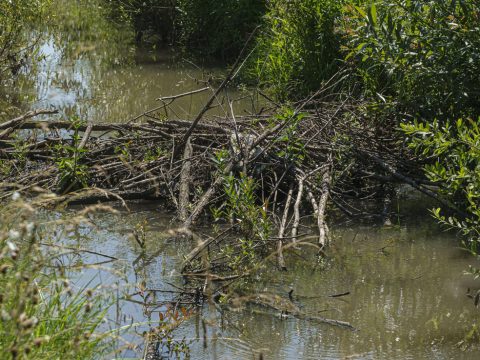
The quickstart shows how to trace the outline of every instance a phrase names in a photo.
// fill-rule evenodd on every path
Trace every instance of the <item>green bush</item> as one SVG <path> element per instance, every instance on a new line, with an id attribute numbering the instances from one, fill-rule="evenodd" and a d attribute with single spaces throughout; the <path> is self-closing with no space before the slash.
<path id="1" fill-rule="evenodd" d="M 480 114 L 480 98 L 478 94 L 478 75 L 480 70 L 480 3 L 475 0 L 455 1 L 392 0 L 373 3 L 359 7 L 347 6 L 345 21 L 345 32 L 347 46 L 350 52 L 347 58 L 358 72 L 363 82 L 365 93 L 369 98 L 388 105 L 394 109 L 388 115 L 400 120 L 407 114 L 413 117 L 431 120 L 435 118 L 439 120 L 454 119 L 471 116 L 475 118 Z"/>
<path id="2" fill-rule="evenodd" d="M 41 21 L 45 23 L 49 21 L 50 17 L 48 11 L 51 4 L 51 0 L 15 0 L 13 1 L 0 1 L 0 83 L 12 75 L 16 75 L 35 53 L 36 38 L 27 33 L 31 26 Z"/>
<path id="3" fill-rule="evenodd" d="M 258 38 L 256 57 L 252 64 L 249 76 L 259 80 L 259 86 L 269 88 L 273 94 L 282 100 L 289 98 L 299 98 L 320 88 L 322 82 L 328 79 L 339 70 L 340 44 L 341 38 L 335 24 L 341 15 L 343 1 L 325 0 L 274 0 L 269 3 L 267 14 L 265 18 L 266 24 L 265 32 Z"/>
<path id="4" fill-rule="evenodd" d="M 446 216 L 439 208 L 433 210 L 433 214 L 440 223 L 459 230 L 464 235 L 471 250 L 477 253 L 480 240 L 480 132 L 479 121 L 458 119 L 454 125 L 448 121 L 443 125 L 437 120 L 430 123 L 414 123 L 402 126 L 410 141 L 410 145 L 422 158 L 430 160 L 428 165 L 424 167 L 427 178 L 438 185 L 440 193 L 450 200 L 466 213 L 465 216 Z"/>

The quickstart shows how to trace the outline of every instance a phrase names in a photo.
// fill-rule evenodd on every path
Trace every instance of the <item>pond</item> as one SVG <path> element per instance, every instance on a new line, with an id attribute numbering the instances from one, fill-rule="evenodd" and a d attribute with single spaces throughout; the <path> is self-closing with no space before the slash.
<path id="1" fill-rule="evenodd" d="M 472 346 L 463 351 L 462 342 L 479 318 L 479 312 L 466 294 L 468 287 L 472 290 L 480 288 L 480 282 L 464 274 L 465 270 L 475 262 L 464 251 L 456 247 L 457 241 L 450 235 L 438 232 L 425 213 L 414 218 L 402 217 L 401 224 L 391 228 L 336 224 L 334 228 L 334 243 L 328 254 L 327 260 L 318 261 L 309 247 L 288 255 L 288 272 L 278 271 L 273 263 L 258 273 L 255 285 L 255 293 L 289 298 L 288 293 L 293 290 L 292 301 L 308 315 L 347 321 L 355 327 L 355 331 L 311 321 L 292 318 L 282 318 L 278 312 L 251 306 L 241 311 L 225 311 L 205 305 L 201 313 L 190 317 L 173 333 L 176 340 L 186 339 L 193 359 L 253 359 L 261 356 L 265 359 L 423 359 L 479 358 L 480 349 Z M 174 226 L 170 215 L 165 213 L 157 203 L 130 203 L 130 212 L 124 212 L 120 215 L 106 215 L 95 218 L 98 229 L 83 228 L 81 239 L 82 246 L 118 258 L 127 279 L 126 283 L 109 273 L 102 280 L 105 284 L 120 283 L 122 289 L 142 283 L 145 288 L 158 290 L 154 303 L 162 304 L 175 296 L 162 291 L 174 291 L 185 284 L 179 273 L 180 264 L 193 245 L 187 240 L 183 241 L 174 238 L 168 233 Z M 158 324 L 160 306 L 147 314 L 144 307 L 138 304 L 144 299 L 138 294 L 129 301 L 120 302 L 120 312 L 124 315 L 119 324 L 140 323 L 149 320 Z M 138 223 L 145 224 L 147 242 L 143 250 L 130 234 Z M 122 355 L 129 357 L 139 356 L 138 351 L 127 351 Z M 86 261 L 93 262 L 103 260 L 92 255 Z M 206 347 L 202 319 L 206 319 Z M 212 231 L 205 227 L 197 231 L 206 234 Z M 94 273 L 86 273 L 84 279 L 90 279 Z M 139 343 L 139 338 L 129 337 L 132 342 Z"/>
<path id="2" fill-rule="evenodd" d="M 479 312 L 466 294 L 468 289 L 480 289 L 480 284 L 463 273 L 474 262 L 465 252 L 457 248 L 458 241 L 450 234 L 438 232 L 426 213 L 417 213 L 415 209 L 418 200 L 405 203 L 409 208 L 401 211 L 411 216 L 401 218 L 393 228 L 383 228 L 339 223 L 333 226 L 334 241 L 326 259 L 320 260 L 311 254 L 308 248 L 301 248 L 288 255 L 287 272 L 278 271 L 272 263 L 258 274 L 254 287 L 256 293 L 281 296 L 291 301 L 308 315 L 325 317 L 350 322 L 358 331 L 290 317 L 286 318 L 275 312 L 252 307 L 239 311 L 220 311 L 216 306 L 207 306 L 198 314 L 191 315 L 174 333 L 174 338 L 187 341 L 192 359 L 378 359 L 424 359 L 480 358 L 480 349 L 463 342 L 479 319 Z M 44 59 L 35 71 L 19 80 L 16 95 L 3 90 L 21 108 L 55 107 L 60 111 L 59 118 L 78 117 L 83 120 L 114 122 L 124 122 L 160 104 L 157 98 L 186 92 L 204 87 L 203 81 L 212 77 L 221 78 L 222 67 L 199 68 L 168 50 L 138 50 L 126 39 L 125 44 L 113 43 L 100 32 L 97 38 L 83 38 L 74 23 L 58 32 L 50 30 L 40 49 Z M 111 266 L 125 276 L 94 269 L 83 272 L 78 287 L 94 278 L 99 285 L 107 287 L 117 284 L 123 292 L 140 284 L 147 289 L 159 289 L 156 301 L 160 303 L 170 300 L 184 280 L 179 274 L 180 263 L 193 246 L 189 240 L 176 240 L 168 233 L 174 226 L 171 214 L 165 213 L 159 203 L 129 203 L 130 211 L 120 209 L 121 215 L 98 215 L 94 220 L 96 227 L 84 227 L 65 242 L 81 242 L 82 247 L 117 258 Z M 139 322 L 137 333 L 147 329 L 146 321 L 158 322 L 163 307 L 147 312 L 138 293 L 127 301 L 121 301 L 109 312 L 110 328 Z M 180 118 L 192 118 L 201 108 L 210 94 L 206 92 L 199 95 L 185 97 L 175 102 L 170 115 Z M 143 250 L 130 235 L 138 224 L 146 224 L 146 244 Z M 239 112 L 254 112 L 259 103 L 248 96 L 235 105 Z M 141 358 L 141 348 L 124 350 L 120 356 L 127 358 Z M 227 94 L 223 94 L 214 113 L 223 114 L 229 110 L 224 106 Z M 103 261 L 102 256 L 91 254 L 82 259 L 85 263 Z M 228 93 L 229 98 L 241 98 L 245 95 L 237 88 Z M 131 333 L 126 335 L 127 340 L 141 345 L 140 337 Z M 212 231 L 207 227 L 197 230 L 207 234 Z M 129 35 L 119 32 L 116 39 Z"/>

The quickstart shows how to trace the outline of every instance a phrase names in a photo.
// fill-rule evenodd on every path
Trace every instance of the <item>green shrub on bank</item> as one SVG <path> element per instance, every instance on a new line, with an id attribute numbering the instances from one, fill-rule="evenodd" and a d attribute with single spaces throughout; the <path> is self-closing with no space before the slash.
<path id="1" fill-rule="evenodd" d="M 340 63 L 340 33 L 336 27 L 337 21 L 341 17 L 343 1 L 325 0 L 275 0 L 269 2 L 267 14 L 265 18 L 266 24 L 264 32 L 258 37 L 256 57 L 252 64 L 249 76 L 258 79 L 260 87 L 268 87 L 275 96 L 282 100 L 289 98 L 299 98 L 320 88 L 322 83 L 338 71 Z"/>
<path id="2" fill-rule="evenodd" d="M 453 123 L 447 122 L 443 124 L 436 120 L 430 123 L 414 123 L 402 126 L 403 131 L 409 138 L 409 143 L 422 159 L 434 159 L 433 163 L 425 166 L 425 173 L 428 179 L 434 183 L 438 184 L 440 193 L 451 200 L 464 212 L 466 216 L 456 215 L 446 216 L 444 212 L 439 208 L 433 210 L 434 217 L 442 224 L 460 231 L 465 236 L 466 244 L 474 253 L 478 255 L 480 239 L 480 119 L 474 120 L 464 120 L 460 119 Z"/>
<path id="3" fill-rule="evenodd" d="M 430 120 L 436 119 L 443 120 L 471 116 L 475 118 L 480 114 L 479 79 L 480 63 L 480 3 L 475 0 L 454 1 L 391 0 L 369 3 L 362 7 L 347 6 L 345 17 L 345 42 L 351 53 L 346 57 L 360 77 L 367 97 L 375 100 L 380 104 L 386 103 L 395 109 L 388 114 L 400 121 L 406 114 L 416 118 Z"/>
<path id="4" fill-rule="evenodd" d="M 35 50 L 36 38 L 31 36 L 27 32 L 32 25 L 41 22 L 46 23 L 50 19 L 49 8 L 51 4 L 51 0 L 15 0 L 13 1 L 0 1 L 0 84 L 5 80 L 18 73 L 35 54 Z"/>

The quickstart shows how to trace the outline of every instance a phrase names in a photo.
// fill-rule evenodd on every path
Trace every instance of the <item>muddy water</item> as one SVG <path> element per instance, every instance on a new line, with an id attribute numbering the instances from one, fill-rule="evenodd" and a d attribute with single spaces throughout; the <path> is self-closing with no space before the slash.
<path id="1" fill-rule="evenodd" d="M 55 0 L 63 10 L 58 13 L 58 23 L 30 35 L 35 38 L 42 34 L 37 56 L 40 61 L 24 70 L 19 77 L 0 88 L 0 104 L 5 101 L 18 108 L 16 113 L 36 108 L 54 108 L 59 110 L 58 118 L 65 119 L 79 118 L 84 121 L 105 122 L 125 122 L 150 109 L 159 107 L 162 103 L 158 98 L 181 94 L 206 87 L 208 81 L 215 86 L 222 80 L 225 70 L 223 66 L 207 65 L 198 65 L 202 60 L 193 62 L 170 49 L 158 49 L 151 47 L 138 48 L 134 45 L 132 32 L 127 29 L 117 27 L 102 16 L 93 5 L 79 5 L 67 0 Z M 253 99 L 250 94 L 232 86 L 219 95 L 208 114 L 213 115 L 224 115 L 230 111 L 228 101 L 234 101 L 234 111 L 238 115 L 257 111 L 258 99 Z M 161 111 L 158 115 L 170 118 L 191 119 L 200 111 L 214 91 L 210 90 L 195 95 L 179 98 L 172 102 L 167 111 Z M 9 119 L 7 115 L 0 111 L 0 119 Z"/>
<path id="2" fill-rule="evenodd" d="M 471 299 L 466 296 L 467 288 L 480 288 L 480 283 L 463 273 L 475 261 L 456 246 L 457 242 L 451 236 L 437 231 L 425 216 L 421 223 L 402 219 L 401 225 L 388 229 L 357 226 L 335 226 L 335 243 L 329 251 L 327 260 L 318 261 L 309 248 L 288 255 L 288 272 L 279 272 L 273 265 L 258 273 L 256 291 L 263 294 L 279 295 L 288 300 L 288 292 L 293 289 L 293 302 L 308 315 L 325 317 L 349 322 L 359 330 L 354 331 L 306 320 L 283 318 L 277 312 L 253 307 L 234 312 L 205 307 L 202 312 L 183 323 L 173 334 L 177 340 L 185 339 L 190 347 L 192 359 L 255 359 L 262 354 L 264 359 L 474 359 L 480 358 L 480 349 L 475 346 L 463 349 L 462 343 L 480 316 Z M 113 265 L 127 275 L 124 283 L 110 273 L 103 273 L 102 282 L 106 286 L 119 281 L 122 290 L 132 293 L 135 285 L 143 282 L 146 289 L 171 290 L 184 284 L 178 272 L 182 257 L 192 248 L 192 244 L 172 239 L 167 231 L 172 228 L 171 218 L 154 204 L 131 204 L 131 212 L 116 216 L 109 215 L 98 217 L 96 222 L 102 230 L 83 229 L 81 240 L 82 245 L 123 260 Z M 159 321 L 158 311 L 146 314 L 143 307 L 133 301 L 142 301 L 141 296 L 133 296 L 131 301 L 120 301 L 118 323 L 124 325 L 132 322 Z M 142 250 L 129 234 L 138 223 L 145 223 L 147 231 L 146 251 Z M 172 298 L 171 294 L 157 293 L 156 302 L 161 303 Z M 207 321 L 206 348 L 201 322 L 202 318 Z M 130 357 L 140 356 L 138 351 L 127 351 L 121 356 Z M 128 338 L 134 343 L 141 344 L 141 339 L 130 334 Z M 350 294 L 335 298 L 328 296 L 347 292 Z M 113 309 L 109 318 L 115 323 L 115 315 Z M 143 325 L 138 327 L 138 332 L 149 327 Z M 86 280 L 93 274 L 85 274 Z M 160 305 L 157 311 L 166 309 Z"/>

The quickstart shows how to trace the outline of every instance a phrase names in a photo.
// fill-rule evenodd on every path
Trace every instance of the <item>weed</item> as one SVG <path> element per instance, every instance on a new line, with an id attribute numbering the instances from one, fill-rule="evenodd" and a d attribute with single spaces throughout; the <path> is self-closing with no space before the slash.
<path id="1" fill-rule="evenodd" d="M 66 193 L 86 187 L 88 183 L 89 175 L 89 169 L 82 161 L 86 153 L 85 149 L 79 147 L 80 141 L 79 129 L 82 124 L 77 120 L 73 120 L 72 123 L 73 133 L 70 146 L 62 143 L 58 144 L 54 147 L 56 159 L 56 163 L 59 173 L 58 188 L 61 193 Z"/>
<path id="2" fill-rule="evenodd" d="M 79 290 L 75 288 L 69 279 L 69 271 L 59 260 L 62 256 L 61 252 L 53 251 L 46 252 L 41 244 L 48 242 L 52 223 L 47 231 L 37 216 L 35 207 L 15 193 L 12 201 L 0 208 L 0 317 L 0 350 L 4 359 L 57 359 L 61 358 L 78 359 L 89 359 L 102 356 L 109 349 L 104 335 L 97 334 L 96 331 L 103 320 L 108 306 L 108 301 L 95 290 L 85 287 Z M 81 220 L 81 216 L 70 219 L 70 225 L 76 226 Z"/>

